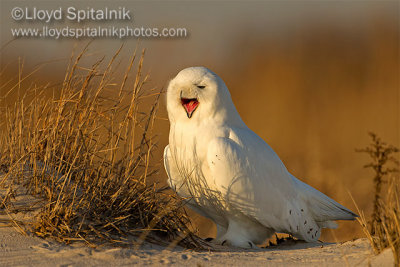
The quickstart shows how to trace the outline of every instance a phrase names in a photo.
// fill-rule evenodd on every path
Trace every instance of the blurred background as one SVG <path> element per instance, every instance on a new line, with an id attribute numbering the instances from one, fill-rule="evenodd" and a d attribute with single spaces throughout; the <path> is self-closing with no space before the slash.
<path id="1" fill-rule="evenodd" d="M 135 27 L 179 27 L 188 29 L 189 36 L 182 38 L 159 39 L 155 38 L 128 39 L 106 38 L 94 39 L 83 62 L 88 67 L 103 56 L 110 58 L 123 42 L 124 46 L 122 64 L 126 64 L 132 51 L 146 49 L 144 68 L 150 75 L 147 89 L 161 89 L 183 68 L 191 66 L 205 66 L 217 73 L 225 82 L 230 90 L 234 102 L 245 123 L 274 148 L 292 174 L 356 212 L 351 194 L 359 208 L 368 215 L 372 212 L 373 172 L 362 167 L 370 160 L 366 155 L 356 153 L 354 149 L 364 147 L 369 143 L 368 130 L 377 133 L 382 139 L 399 147 L 400 140 L 399 133 L 399 1 L 219 1 L 215 2 L 181 1 L 72 1 L 67 4 L 60 1 L 1 1 L 1 67 L 2 77 L 18 77 L 20 63 L 24 62 L 23 74 L 28 74 L 38 66 L 43 66 L 40 70 L 23 82 L 27 85 L 33 82 L 56 90 L 64 77 L 69 58 L 74 49 L 79 52 L 91 39 L 63 39 L 59 40 L 27 38 L 13 39 L 10 28 L 17 27 L 43 26 L 43 23 L 14 22 L 9 13 L 15 6 L 24 7 L 53 8 L 74 6 L 78 8 L 127 7 L 133 15 L 133 22 L 99 22 L 103 25 L 129 25 Z M 158 137 L 158 154 L 154 154 L 154 162 L 160 169 L 158 180 L 164 183 L 166 179 L 161 160 L 163 148 L 168 142 L 169 127 L 163 98 L 158 116 L 155 133 Z M 322 237 L 324 241 L 347 240 L 363 236 L 362 231 L 357 222 L 341 222 L 338 230 L 324 232 Z M 203 237 L 214 235 L 214 226 L 207 220 L 193 213 L 194 220 Z M 11 104 L 17 97 L 12 94 L 6 95 L 10 86 L 5 78 L 1 79 L 0 105 Z M 56 28 L 70 24 L 66 21 L 52 23 Z M 86 24 L 95 26 L 98 22 Z"/>

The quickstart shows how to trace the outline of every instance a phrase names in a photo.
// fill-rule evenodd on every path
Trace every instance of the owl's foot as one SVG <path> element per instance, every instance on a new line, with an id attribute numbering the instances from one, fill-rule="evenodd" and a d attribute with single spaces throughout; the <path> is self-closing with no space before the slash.
<path id="1" fill-rule="evenodd" d="M 251 241 L 242 241 L 234 240 L 236 241 L 226 239 L 221 242 L 222 247 L 223 246 L 230 246 L 243 248 L 250 249 L 261 249 Z"/>

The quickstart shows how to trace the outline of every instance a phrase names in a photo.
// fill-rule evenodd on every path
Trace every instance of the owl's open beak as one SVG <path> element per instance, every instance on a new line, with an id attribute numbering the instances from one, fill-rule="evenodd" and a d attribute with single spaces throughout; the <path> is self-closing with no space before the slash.
<path id="1" fill-rule="evenodd" d="M 190 119 L 195 111 L 199 104 L 198 100 L 195 98 L 181 98 L 181 103 L 184 108 L 185 108 L 187 115 L 188 118 Z"/>

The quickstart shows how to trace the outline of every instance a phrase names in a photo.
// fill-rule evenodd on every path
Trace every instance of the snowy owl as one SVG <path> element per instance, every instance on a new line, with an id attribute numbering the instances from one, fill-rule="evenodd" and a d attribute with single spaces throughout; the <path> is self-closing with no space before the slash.
<path id="1" fill-rule="evenodd" d="M 217 228 L 217 236 L 214 240 L 220 244 L 246 248 L 257 248 L 255 244 L 261 244 L 275 232 L 288 233 L 299 239 L 309 242 L 317 241 L 321 233 L 321 228 L 337 228 L 336 220 L 353 220 L 357 215 L 345 207 L 290 174 L 278 156 L 269 145 L 245 125 L 234 105 L 227 87 L 221 78 L 207 68 L 201 67 L 190 67 L 179 72 L 175 78 L 170 81 L 167 91 L 167 108 L 170 125 L 169 142 L 164 151 L 164 164 L 168 177 L 168 183 L 180 196 L 187 200 L 187 204 L 190 208 L 213 221 Z"/>

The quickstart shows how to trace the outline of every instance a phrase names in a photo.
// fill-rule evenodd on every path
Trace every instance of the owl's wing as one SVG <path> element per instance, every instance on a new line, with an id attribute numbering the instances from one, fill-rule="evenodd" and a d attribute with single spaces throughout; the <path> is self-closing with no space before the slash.
<path id="1" fill-rule="evenodd" d="M 293 177 L 287 170 L 275 152 L 259 137 L 249 129 L 236 129 L 230 138 L 214 138 L 207 147 L 207 169 L 203 172 L 211 176 L 219 190 L 223 193 L 229 206 L 234 210 L 256 220 L 265 226 L 274 229 L 279 232 L 288 232 L 308 241 L 314 241 L 318 239 L 320 232 L 320 227 L 333 226 L 329 221 L 339 219 L 354 219 L 353 213 L 323 194 Z"/>
<path id="2" fill-rule="evenodd" d="M 297 196 L 292 182 L 285 172 L 285 168 L 279 159 L 276 159 L 273 151 L 261 150 L 257 145 L 256 140 L 247 140 L 246 144 L 242 143 L 243 139 L 238 142 L 229 138 L 215 138 L 208 144 L 207 161 L 209 173 L 217 187 L 219 191 L 223 192 L 226 201 L 231 208 L 239 211 L 247 216 L 254 218 L 264 225 L 275 229 L 281 225 L 283 210 L 288 209 L 291 201 Z M 207 169 L 203 172 L 207 173 Z"/>
<path id="3" fill-rule="evenodd" d="M 168 182 L 169 185 L 172 189 L 171 182 L 171 177 L 169 163 L 169 145 L 167 145 L 164 150 L 163 158 L 164 162 L 164 167 L 166 171 L 168 178 L 167 182 Z"/>
<path id="4" fill-rule="evenodd" d="M 187 199 L 191 198 L 196 197 L 191 186 L 190 187 L 191 180 L 189 179 L 192 175 L 193 169 L 188 166 L 184 164 L 177 165 L 177 159 L 173 157 L 177 154 L 173 152 L 171 149 L 170 145 L 167 145 L 164 150 L 164 165 L 168 178 L 168 184 L 177 194 L 183 198 Z"/>
<path id="5" fill-rule="evenodd" d="M 164 150 L 164 158 L 163 156 L 164 162 L 164 167 L 166 171 L 168 178 L 167 183 L 168 181 L 168 184 L 174 191 L 179 192 L 181 188 L 184 181 L 180 172 L 178 168 L 174 162 L 175 162 L 172 158 L 172 156 L 169 145 L 167 145 Z"/>

